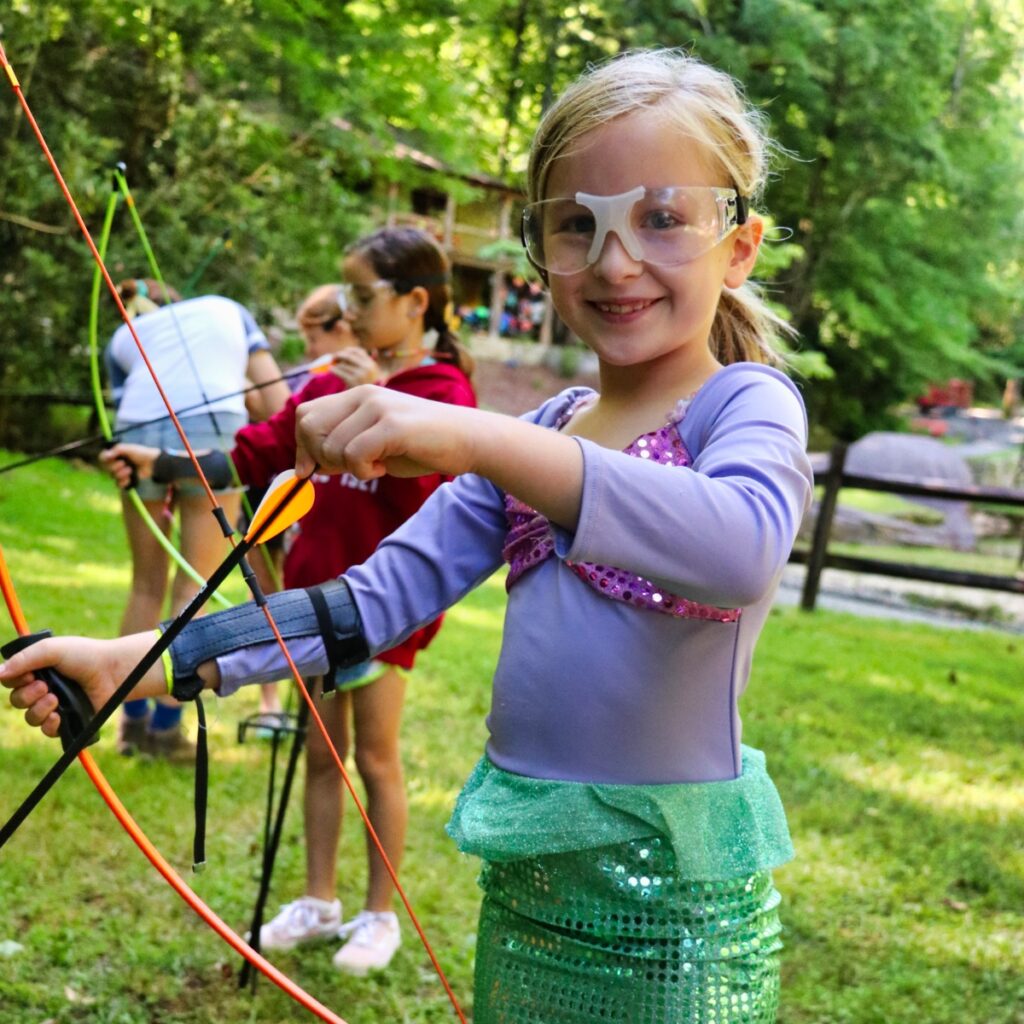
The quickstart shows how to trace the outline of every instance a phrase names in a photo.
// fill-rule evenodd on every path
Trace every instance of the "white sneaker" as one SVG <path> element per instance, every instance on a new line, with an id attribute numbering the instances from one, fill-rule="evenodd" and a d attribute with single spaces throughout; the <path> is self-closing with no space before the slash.
<path id="1" fill-rule="evenodd" d="M 333 964 L 339 970 L 357 976 L 365 976 L 370 970 L 383 969 L 388 965 L 401 943 L 401 939 L 398 918 L 394 912 L 373 912 L 364 910 L 355 918 L 338 928 L 338 937 L 349 939 L 333 957 Z"/>
<path id="2" fill-rule="evenodd" d="M 336 936 L 341 925 L 341 905 L 339 900 L 325 901 L 309 896 L 303 896 L 296 901 L 283 905 L 275 918 L 260 928 L 260 949 L 286 951 L 307 942 L 332 938 Z"/>

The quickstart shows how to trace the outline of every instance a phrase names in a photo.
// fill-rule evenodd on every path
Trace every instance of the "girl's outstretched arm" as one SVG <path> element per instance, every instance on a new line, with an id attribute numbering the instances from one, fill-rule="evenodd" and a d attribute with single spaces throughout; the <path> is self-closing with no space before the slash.
<path id="1" fill-rule="evenodd" d="M 44 682 L 33 675 L 35 670 L 51 667 L 80 684 L 95 709 L 99 709 L 138 663 L 155 641 L 154 633 L 150 631 L 108 640 L 96 640 L 80 637 L 47 638 L 29 646 L 0 666 L 0 683 L 12 690 L 9 700 L 14 707 L 25 711 L 25 719 L 30 725 L 41 728 L 44 734 L 52 738 L 57 736 L 60 720 L 56 713 L 57 701 Z M 167 693 L 163 665 L 158 660 L 127 698 L 135 699 L 157 696 Z M 215 687 L 219 681 L 216 662 L 209 662 L 199 669 L 205 688 Z"/>
<path id="2" fill-rule="evenodd" d="M 299 405 L 296 417 L 297 454 L 296 471 L 305 476 L 316 466 L 328 473 L 348 472 L 360 479 L 371 479 L 388 473 L 398 476 L 415 476 L 436 472 L 452 476 L 474 472 L 522 500 L 564 528 L 573 529 L 578 521 L 583 479 L 583 461 L 579 445 L 570 437 L 502 414 L 439 403 L 372 386 L 364 386 Z"/>

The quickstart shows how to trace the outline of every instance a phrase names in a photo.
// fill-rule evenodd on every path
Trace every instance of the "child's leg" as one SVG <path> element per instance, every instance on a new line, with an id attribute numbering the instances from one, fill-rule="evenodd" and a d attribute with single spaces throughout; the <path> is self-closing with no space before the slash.
<path id="1" fill-rule="evenodd" d="M 131 502 L 126 497 L 122 499 L 125 526 L 132 564 L 131 589 L 119 629 L 123 635 L 155 629 L 162 617 L 164 602 L 167 590 L 169 558 Z M 150 701 L 144 700 L 125 702 L 119 725 L 117 747 L 120 754 L 131 755 L 142 749 L 145 743 L 151 711 Z M 162 516 L 163 500 L 144 501 L 145 506 L 159 526 L 163 526 Z"/>
<path id="2" fill-rule="evenodd" d="M 307 875 L 305 893 L 297 899 L 282 906 L 280 912 L 260 930 L 261 947 L 268 950 L 288 950 L 309 942 L 335 939 L 342 923 L 341 906 L 335 896 L 337 852 L 342 818 L 342 792 L 340 775 L 333 757 L 319 729 L 314 722 L 310 722 L 307 730 L 306 751 L 306 775 L 303 799 Z M 307 683 L 332 742 L 344 760 L 348 744 L 347 726 L 349 702 L 346 695 L 340 693 L 320 701 L 321 679 L 314 679 Z"/>
<path id="3" fill-rule="evenodd" d="M 227 542 L 210 510 L 206 494 L 183 493 L 180 489 L 175 496 L 180 519 L 180 550 L 185 561 L 204 579 L 211 575 L 228 550 Z M 195 746 L 183 736 L 181 726 L 182 710 L 177 701 L 168 696 L 158 698 L 158 706 L 151 722 L 146 747 L 151 754 L 173 760 L 190 761 L 195 757 Z M 199 590 L 199 585 L 179 568 L 174 576 L 171 594 L 171 614 L 178 614 Z M 237 513 L 239 498 L 237 494 L 221 493 L 220 498 L 230 522 Z"/>
<path id="4" fill-rule="evenodd" d="M 334 759 L 316 724 L 310 721 L 307 732 L 306 778 L 304 792 L 304 823 L 307 875 L 306 894 L 325 901 L 334 901 L 336 892 L 336 865 L 342 818 L 343 787 L 341 777 Z M 346 758 L 349 746 L 348 715 L 350 700 L 348 693 L 340 692 L 318 702 L 317 708 L 333 744 L 342 760 Z M 322 682 L 318 680 L 312 692 L 318 696 Z"/>
<path id="5" fill-rule="evenodd" d="M 368 816 L 393 867 L 398 870 L 403 854 L 407 821 L 407 803 L 399 747 L 399 736 L 405 681 L 398 669 L 391 667 L 372 683 L 352 691 L 356 767 L 366 788 Z M 390 910 L 394 887 L 382 859 L 373 844 L 368 840 L 369 877 L 366 908 L 371 911 Z"/>
<path id="6" fill-rule="evenodd" d="M 121 624 L 121 634 L 125 635 L 156 628 L 163 615 L 163 605 L 167 590 L 169 557 L 128 498 L 122 500 L 126 534 L 131 555 L 132 569 L 131 589 Z M 162 518 L 163 500 L 144 501 L 144 506 L 159 526 L 164 527 Z"/>
<path id="7" fill-rule="evenodd" d="M 177 499 L 181 525 L 180 538 L 182 555 L 203 579 L 208 578 L 230 551 L 230 547 L 211 511 L 208 499 L 204 493 L 196 494 L 179 488 Z M 199 585 L 180 569 L 175 575 L 172 593 L 172 610 L 175 614 L 185 607 L 198 590 Z M 240 494 L 231 492 L 218 492 L 218 499 L 224 510 L 229 523 L 234 523 L 237 519 L 240 502 Z"/>

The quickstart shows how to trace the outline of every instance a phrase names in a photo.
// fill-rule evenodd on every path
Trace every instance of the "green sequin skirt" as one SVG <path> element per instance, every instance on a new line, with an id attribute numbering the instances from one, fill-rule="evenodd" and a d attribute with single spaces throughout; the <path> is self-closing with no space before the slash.
<path id="1" fill-rule="evenodd" d="M 773 1024 L 779 997 L 780 901 L 767 869 L 728 880 L 694 881 L 679 877 L 672 844 L 655 836 L 588 850 L 485 863 L 480 881 L 484 894 L 477 942 L 474 1024 L 709 1024 Z"/>

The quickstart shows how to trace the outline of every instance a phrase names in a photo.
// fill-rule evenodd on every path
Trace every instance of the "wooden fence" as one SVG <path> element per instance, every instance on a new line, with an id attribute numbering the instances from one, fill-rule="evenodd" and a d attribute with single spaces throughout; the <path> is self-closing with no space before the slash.
<path id="1" fill-rule="evenodd" d="M 989 503 L 1024 508 L 1024 491 L 1018 489 L 968 486 L 950 487 L 945 482 L 849 474 L 844 471 L 847 446 L 840 444 L 832 450 L 828 471 L 823 475 L 824 492 L 820 502 L 809 551 L 793 551 L 791 561 L 808 565 L 800 604 L 806 611 L 815 609 L 823 568 L 836 568 L 886 576 L 1024 594 L 1024 575 L 1000 576 L 907 564 L 885 560 L 830 554 L 828 548 L 839 492 L 844 487 L 909 496 Z"/>

